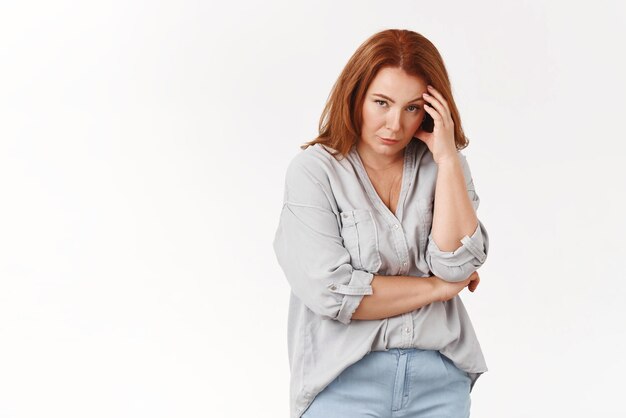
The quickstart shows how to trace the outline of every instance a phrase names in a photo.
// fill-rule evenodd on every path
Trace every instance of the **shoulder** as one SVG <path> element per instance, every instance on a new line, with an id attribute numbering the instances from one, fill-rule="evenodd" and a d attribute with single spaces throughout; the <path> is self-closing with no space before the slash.
<path id="1" fill-rule="evenodd" d="M 458 154 L 461 165 L 465 179 L 468 189 L 473 189 L 473 178 L 471 170 L 466 156 L 465 153 L 458 149 L 457 154 Z"/>
<path id="2" fill-rule="evenodd" d="M 285 176 L 285 192 L 284 199 L 286 203 L 323 209 L 336 212 L 336 203 L 332 184 L 336 175 L 336 164 L 340 164 L 330 152 L 326 151 L 322 145 L 316 144 L 297 153 L 291 160 L 288 165 Z"/>
<path id="3" fill-rule="evenodd" d="M 296 186 L 300 183 L 311 183 L 311 181 L 316 183 L 329 184 L 330 178 L 334 176 L 339 166 L 345 164 L 345 161 L 338 161 L 324 145 L 320 144 L 315 144 L 297 153 L 288 164 L 286 175 L 287 181 Z"/>
<path id="4" fill-rule="evenodd" d="M 467 163 L 467 158 L 463 150 L 457 150 L 457 154 L 461 160 L 462 162 Z"/>
<path id="5" fill-rule="evenodd" d="M 457 150 L 457 154 L 462 165 L 463 166 L 464 172 L 469 173 L 469 166 L 467 157 L 463 151 L 459 150 Z"/>

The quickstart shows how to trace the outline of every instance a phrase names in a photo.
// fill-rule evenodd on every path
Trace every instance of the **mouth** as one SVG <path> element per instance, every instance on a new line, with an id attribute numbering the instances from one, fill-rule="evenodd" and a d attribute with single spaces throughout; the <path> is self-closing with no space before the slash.
<path id="1" fill-rule="evenodd" d="M 381 140 L 382 143 L 387 144 L 394 144 L 399 142 L 399 140 L 386 138 L 381 137 L 377 137 Z"/>

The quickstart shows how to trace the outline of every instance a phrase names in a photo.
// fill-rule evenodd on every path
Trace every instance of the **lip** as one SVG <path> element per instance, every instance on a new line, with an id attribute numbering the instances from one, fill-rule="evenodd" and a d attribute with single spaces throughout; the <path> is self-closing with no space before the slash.
<path id="1" fill-rule="evenodd" d="M 400 141 L 398 140 L 391 139 L 380 137 L 379 138 L 383 144 L 394 144 Z"/>

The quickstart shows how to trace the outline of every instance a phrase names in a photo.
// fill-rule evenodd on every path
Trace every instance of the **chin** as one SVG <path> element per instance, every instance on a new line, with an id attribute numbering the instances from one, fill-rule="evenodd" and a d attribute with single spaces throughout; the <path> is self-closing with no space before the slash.
<path id="1" fill-rule="evenodd" d="M 404 140 L 400 140 L 397 144 L 389 145 L 382 143 L 378 135 L 374 134 L 375 135 L 370 136 L 367 141 L 363 141 L 366 146 L 371 149 L 375 152 L 382 155 L 391 155 L 396 153 L 403 149 L 408 143 L 408 142 Z"/>

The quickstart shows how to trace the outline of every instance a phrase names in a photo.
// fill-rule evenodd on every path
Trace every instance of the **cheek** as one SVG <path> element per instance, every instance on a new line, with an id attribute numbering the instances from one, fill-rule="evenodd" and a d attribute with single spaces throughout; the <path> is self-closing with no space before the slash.
<path id="1" fill-rule="evenodd" d="M 412 130 L 416 130 L 420 125 L 424 118 L 425 114 L 425 112 L 423 112 L 411 118 L 407 121 L 408 125 L 408 128 Z"/>
<path id="2" fill-rule="evenodd" d="M 365 106 L 363 110 L 363 122 L 364 126 L 372 128 L 376 128 L 382 123 L 384 123 L 384 119 L 379 113 L 376 109 L 372 109 L 371 107 Z"/>

